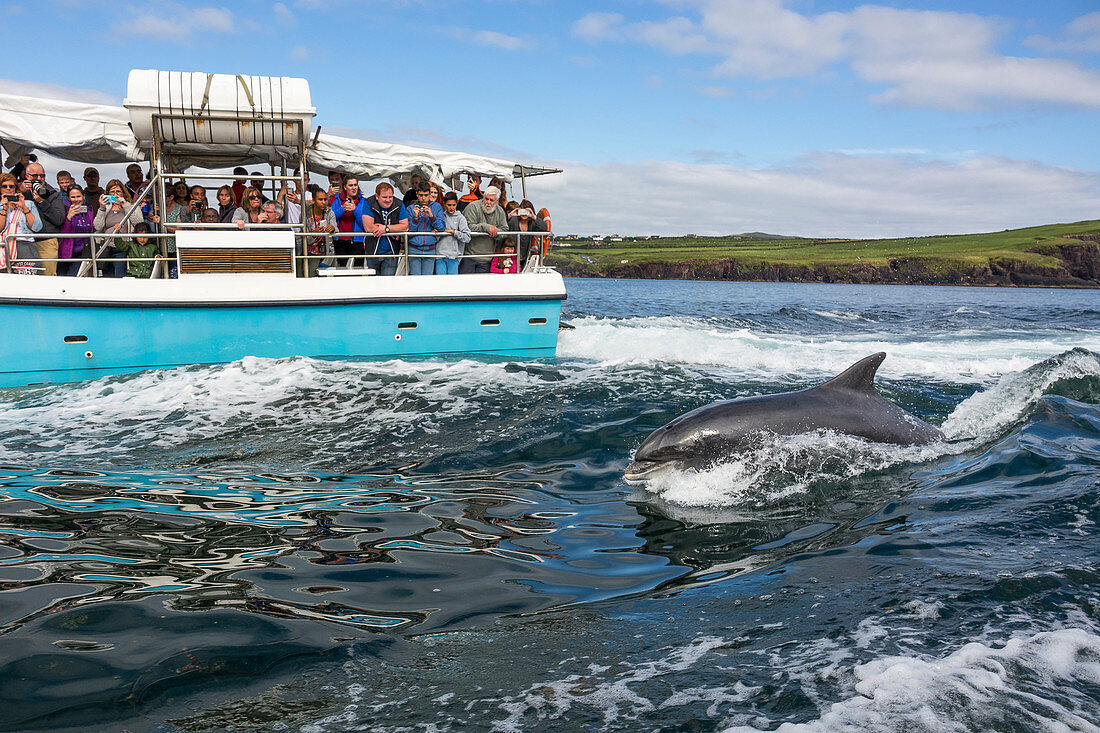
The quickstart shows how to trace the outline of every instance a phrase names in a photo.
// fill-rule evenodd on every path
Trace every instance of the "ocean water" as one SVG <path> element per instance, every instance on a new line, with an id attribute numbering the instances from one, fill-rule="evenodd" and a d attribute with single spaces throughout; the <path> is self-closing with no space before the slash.
<path id="1" fill-rule="evenodd" d="M 1100 293 L 1085 291 L 571 280 L 557 359 L 523 361 L 489 358 L 332 362 L 295 358 L 156 371 L 67 385 L 0 392 L 0 730 L 259 731 L 1100 731 Z M 708 470 L 668 475 L 642 485 L 623 482 L 622 471 L 647 433 L 684 412 L 717 400 L 811 387 L 874 351 L 888 352 L 876 383 L 883 395 L 944 430 L 946 442 L 920 447 L 883 446 L 828 432 L 771 440 Z"/>

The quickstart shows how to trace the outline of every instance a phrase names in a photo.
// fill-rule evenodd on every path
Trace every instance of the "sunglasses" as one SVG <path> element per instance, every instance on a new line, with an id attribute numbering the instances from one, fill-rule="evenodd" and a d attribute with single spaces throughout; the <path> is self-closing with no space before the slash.
<path id="1" fill-rule="evenodd" d="M 0 189 L 15 189 L 18 187 L 14 184 L 2 184 L 4 185 L 0 185 Z"/>

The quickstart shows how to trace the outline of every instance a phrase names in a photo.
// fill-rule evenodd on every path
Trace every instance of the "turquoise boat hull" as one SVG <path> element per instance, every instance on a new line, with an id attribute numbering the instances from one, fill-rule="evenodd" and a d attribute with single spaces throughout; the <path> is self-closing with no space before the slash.
<path id="1" fill-rule="evenodd" d="M 556 352 L 561 297 L 509 300 L 477 299 L 291 304 L 113 305 L 0 303 L 0 316 L 7 327 L 8 341 L 0 352 L 0 388 L 44 383 L 78 381 L 107 375 L 183 365 L 227 363 L 247 356 L 278 358 L 296 355 L 330 359 L 362 357 L 394 358 L 465 353 L 528 357 L 552 357 Z"/>

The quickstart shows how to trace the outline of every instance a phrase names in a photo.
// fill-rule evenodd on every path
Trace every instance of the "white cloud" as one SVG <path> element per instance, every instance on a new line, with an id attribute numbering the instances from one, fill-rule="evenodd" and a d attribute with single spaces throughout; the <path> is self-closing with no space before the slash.
<path id="1" fill-rule="evenodd" d="M 1100 208 L 1100 173 L 1051 166 L 1035 162 L 996 157 L 975 157 L 960 161 L 917 160 L 907 155 L 853 156 L 834 153 L 813 153 L 788 166 L 765 169 L 649 160 L 630 163 L 589 164 L 570 162 L 548 162 L 566 170 L 564 174 L 533 179 L 527 187 L 534 204 L 550 208 L 556 229 L 561 233 L 611 231 L 627 234 L 726 234 L 752 230 L 812 236 L 890 237 L 975 232 L 1095 218 Z M 596 206 L 592 203 L 605 200 L 609 191 L 631 191 L 631 200 L 651 202 L 643 207 Z"/>
<path id="2" fill-rule="evenodd" d="M 1029 37 L 1024 43 L 1028 46 L 1044 52 L 1093 53 L 1100 53 L 1100 12 L 1094 12 L 1075 19 L 1066 26 L 1064 38 L 1055 39 L 1038 35 Z"/>
<path id="3" fill-rule="evenodd" d="M 154 5 L 151 10 L 149 6 L 129 8 L 128 13 L 131 17 L 116 23 L 112 26 L 112 31 L 118 38 L 130 38 L 134 36 L 148 36 L 159 40 L 182 42 L 207 33 L 229 34 L 235 31 L 233 12 L 225 8 L 209 7 L 194 8 L 175 2 L 163 2 Z"/>
<path id="4" fill-rule="evenodd" d="M 278 2 L 273 5 L 272 12 L 276 22 L 285 27 L 292 27 L 297 25 L 297 19 L 293 12 L 282 2 Z"/>
<path id="5" fill-rule="evenodd" d="M 720 86 L 707 85 L 705 86 L 699 87 L 698 92 L 704 96 L 712 98 L 723 98 L 731 96 L 733 94 L 733 90 L 728 87 Z"/>
<path id="6" fill-rule="evenodd" d="M 784 0 L 682 0 L 678 5 L 694 10 L 694 16 L 675 16 L 659 22 L 625 23 L 620 15 L 593 12 L 574 22 L 573 34 L 595 40 L 620 39 L 646 43 L 676 55 L 705 54 L 719 58 L 712 71 L 718 77 L 780 78 L 813 75 L 841 65 L 850 68 L 857 76 L 884 89 L 875 99 L 892 103 L 954 109 L 971 109 L 998 103 L 1052 103 L 1100 109 L 1100 73 L 1065 60 L 1005 56 L 996 50 L 1000 22 L 972 14 L 863 5 L 851 11 L 806 15 L 787 8 Z M 1075 20 L 1066 32 L 1082 44 L 1100 38 L 1100 12 Z"/>
<path id="7" fill-rule="evenodd" d="M 120 97 L 96 90 L 81 89 L 52 84 L 4 79 L 0 79 L 0 92 L 25 96 L 98 104 L 117 105 L 121 103 Z"/>
<path id="8" fill-rule="evenodd" d="M 486 46 L 496 47 L 508 50 L 515 50 L 520 48 L 524 45 L 522 39 L 494 31 L 481 30 L 483 31 L 477 31 L 472 34 L 472 40 L 479 45 Z"/>
<path id="9" fill-rule="evenodd" d="M 621 35 L 621 26 L 624 18 L 621 14 L 594 12 L 584 16 L 573 24 L 572 33 L 577 36 L 594 40 L 617 38 Z"/>
<path id="10" fill-rule="evenodd" d="M 291 59 L 298 61 L 303 61 L 307 59 L 309 55 L 308 49 L 302 45 L 296 45 L 291 49 L 290 54 Z"/>

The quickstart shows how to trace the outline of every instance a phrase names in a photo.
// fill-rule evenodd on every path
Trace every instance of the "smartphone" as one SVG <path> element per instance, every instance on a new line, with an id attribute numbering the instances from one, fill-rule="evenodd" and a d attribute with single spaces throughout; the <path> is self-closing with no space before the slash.
<path id="1" fill-rule="evenodd" d="M 114 195 L 108 195 L 106 198 L 106 202 L 110 204 L 118 203 L 118 197 Z"/>
<path id="2" fill-rule="evenodd" d="M 75 213 L 80 214 L 87 213 L 88 210 L 86 205 L 81 205 L 79 206 L 71 207 Z"/>

